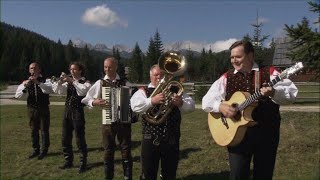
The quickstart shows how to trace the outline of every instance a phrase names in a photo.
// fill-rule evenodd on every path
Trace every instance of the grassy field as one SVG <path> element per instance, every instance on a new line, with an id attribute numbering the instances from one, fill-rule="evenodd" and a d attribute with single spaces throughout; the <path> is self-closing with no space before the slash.
<path id="1" fill-rule="evenodd" d="M 0 106 L 1 114 L 1 179 L 83 179 L 104 179 L 102 158 L 103 154 L 101 147 L 101 111 L 98 109 L 88 110 L 86 107 L 86 137 L 89 150 L 88 159 L 89 170 L 85 173 L 81 175 L 77 174 L 77 167 L 79 164 L 79 156 L 74 142 L 75 159 L 74 163 L 75 167 L 69 170 L 60 170 L 58 167 L 63 164 L 64 160 L 62 155 L 61 140 L 61 131 L 63 106 L 51 106 L 51 127 L 50 131 L 51 139 L 51 144 L 48 156 L 42 160 L 33 159 L 28 161 L 27 157 L 31 151 L 31 142 L 30 131 L 26 114 L 26 106 L 18 105 L 14 106 Z M 282 114 L 281 137 L 280 142 L 274 175 L 274 179 L 319 179 L 319 113 L 305 113 L 291 112 Z M 214 142 L 209 132 L 207 124 L 207 114 L 200 110 L 197 110 L 192 113 L 183 115 L 181 145 L 181 155 L 177 175 L 177 179 L 186 180 L 228 179 L 229 170 L 227 153 L 226 149 L 218 146 Z M 132 154 L 134 161 L 133 166 L 134 180 L 139 179 L 140 169 L 140 151 L 141 123 L 132 124 L 133 130 L 132 138 L 133 142 Z M 122 170 L 120 153 L 117 149 L 115 164 L 115 179 L 122 179 Z"/>

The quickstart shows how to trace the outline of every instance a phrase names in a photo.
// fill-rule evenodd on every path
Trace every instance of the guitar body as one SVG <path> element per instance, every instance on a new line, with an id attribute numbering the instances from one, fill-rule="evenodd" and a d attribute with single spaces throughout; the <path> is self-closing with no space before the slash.
<path id="1" fill-rule="evenodd" d="M 208 113 L 208 123 L 210 131 L 216 143 L 221 146 L 235 146 L 241 142 L 245 134 L 247 127 L 253 126 L 257 123 L 253 120 L 251 115 L 253 110 L 257 105 L 254 103 L 242 110 L 235 118 L 224 118 L 221 113 Z M 225 101 L 221 103 L 230 105 L 234 104 L 238 104 L 246 100 L 250 95 L 249 93 L 239 91 L 234 93 L 231 97 L 229 101 Z"/>

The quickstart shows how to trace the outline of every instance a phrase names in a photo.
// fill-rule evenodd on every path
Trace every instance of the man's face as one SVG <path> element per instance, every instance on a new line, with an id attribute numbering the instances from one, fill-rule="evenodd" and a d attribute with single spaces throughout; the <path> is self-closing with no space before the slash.
<path id="1" fill-rule="evenodd" d="M 236 70 L 239 71 L 243 71 L 247 72 L 251 71 L 251 70 L 253 63 L 253 53 L 246 54 L 244 51 L 244 47 L 241 45 L 239 45 L 231 50 L 231 54 L 230 59 L 231 59 L 231 63 Z"/>
<path id="2" fill-rule="evenodd" d="M 159 67 L 156 67 L 151 70 L 150 79 L 152 85 L 157 86 L 159 82 L 163 77 L 163 73 L 161 71 Z"/>
<path id="3" fill-rule="evenodd" d="M 116 63 L 114 61 L 110 60 L 105 60 L 104 63 L 104 70 L 105 74 L 109 76 L 110 77 L 112 77 L 116 75 L 117 67 Z"/>
<path id="4" fill-rule="evenodd" d="M 72 76 L 76 78 L 81 76 L 82 71 L 81 71 L 77 65 L 73 64 L 69 67 L 71 68 L 69 69 Z"/>
<path id="5" fill-rule="evenodd" d="M 40 73 L 40 69 L 38 65 L 39 64 L 33 63 L 29 65 L 29 73 L 32 75 L 39 75 Z"/>

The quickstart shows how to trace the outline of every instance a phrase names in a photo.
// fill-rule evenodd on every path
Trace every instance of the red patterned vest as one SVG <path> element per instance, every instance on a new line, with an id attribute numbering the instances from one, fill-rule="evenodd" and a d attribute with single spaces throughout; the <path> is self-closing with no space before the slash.
<path id="1" fill-rule="evenodd" d="M 241 91 L 248 92 L 252 95 L 255 91 L 255 71 L 251 71 L 250 73 L 246 73 L 238 72 L 234 75 L 234 69 L 233 69 L 224 74 L 227 76 L 226 97 L 227 102 L 236 91 Z M 258 105 L 252 113 L 252 118 L 260 123 L 258 124 L 273 124 L 277 126 L 279 125 L 280 120 L 279 105 L 274 103 L 269 97 L 264 97 L 258 100 Z M 267 84 L 270 80 L 270 74 L 272 74 L 274 70 L 274 67 L 268 67 L 263 67 L 259 69 L 260 77 L 260 88 L 262 87 L 262 83 L 266 82 Z M 240 103 L 242 102 L 237 102 Z"/>

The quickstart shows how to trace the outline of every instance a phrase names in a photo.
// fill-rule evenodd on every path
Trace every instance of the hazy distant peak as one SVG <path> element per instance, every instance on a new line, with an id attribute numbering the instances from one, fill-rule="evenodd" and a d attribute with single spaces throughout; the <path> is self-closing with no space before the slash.
<path id="1" fill-rule="evenodd" d="M 131 52 L 132 50 L 133 49 L 128 47 L 128 46 L 121 44 L 116 44 L 112 46 L 114 47 L 112 48 L 118 49 L 120 53 L 121 52 L 125 52 L 123 51 L 127 52 Z"/>
<path id="2" fill-rule="evenodd" d="M 88 49 L 92 49 L 93 48 L 92 44 L 86 42 L 78 38 L 73 39 L 71 40 L 73 44 L 73 46 L 79 48 L 84 48 L 87 44 Z"/>

